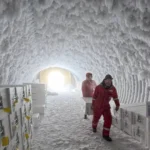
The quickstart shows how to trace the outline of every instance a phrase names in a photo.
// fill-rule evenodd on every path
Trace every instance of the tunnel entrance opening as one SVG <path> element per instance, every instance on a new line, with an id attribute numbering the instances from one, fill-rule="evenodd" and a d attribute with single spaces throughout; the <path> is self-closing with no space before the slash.
<path id="1" fill-rule="evenodd" d="M 65 75 L 63 74 L 59 71 L 51 71 L 48 76 L 48 87 L 50 91 L 63 91 L 65 87 Z"/>
<path id="2" fill-rule="evenodd" d="M 39 72 L 38 78 L 39 82 L 39 83 L 43 83 L 47 85 L 47 91 L 50 92 L 64 92 L 74 90 L 77 86 L 76 79 L 75 77 L 69 70 L 57 67 L 50 67 L 48 68 L 43 70 Z"/>

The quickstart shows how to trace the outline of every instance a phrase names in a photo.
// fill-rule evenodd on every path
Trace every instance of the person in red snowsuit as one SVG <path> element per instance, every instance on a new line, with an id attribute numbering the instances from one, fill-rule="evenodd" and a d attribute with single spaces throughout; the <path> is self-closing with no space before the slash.
<path id="1" fill-rule="evenodd" d="M 95 89 L 96 87 L 96 83 L 93 79 L 92 81 L 92 73 L 86 73 L 86 81 L 85 79 L 82 83 L 82 94 L 84 98 L 90 98 L 91 96 L 91 100 L 92 102 L 92 97 Z M 87 119 L 87 108 L 86 106 L 84 117 L 84 119 Z"/>
<path id="2" fill-rule="evenodd" d="M 92 73 L 86 73 L 86 81 L 85 79 L 82 83 L 82 93 L 83 97 L 92 97 L 95 89 L 96 87 L 96 83 L 93 79 L 92 81 Z"/>
<path id="3" fill-rule="evenodd" d="M 92 105 L 93 113 L 93 119 L 92 124 L 93 132 L 97 132 L 97 125 L 101 116 L 103 115 L 104 119 L 103 132 L 102 134 L 104 139 L 108 141 L 112 141 L 112 140 L 109 135 L 112 122 L 112 118 L 110 108 L 109 101 L 110 101 L 112 97 L 116 105 L 116 111 L 118 111 L 120 106 L 120 103 L 119 103 L 117 91 L 115 87 L 112 82 L 112 76 L 108 74 L 108 76 L 107 74 L 101 84 L 97 86 L 93 95 Z"/>

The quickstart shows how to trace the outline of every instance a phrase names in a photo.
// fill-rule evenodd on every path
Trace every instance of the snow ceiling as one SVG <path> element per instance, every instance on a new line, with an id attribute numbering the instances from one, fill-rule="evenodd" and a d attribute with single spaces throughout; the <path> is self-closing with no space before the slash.
<path id="1" fill-rule="evenodd" d="M 128 75 L 138 75 L 138 79 L 150 78 L 150 0 L 0 0 L 0 79 L 0 83 L 4 84 L 11 83 L 22 83 L 22 81 L 31 81 L 34 75 L 41 70 L 50 66 L 56 66 L 68 69 L 75 74 L 81 79 L 84 79 L 86 71 L 91 71 L 93 72 L 97 80 L 101 80 L 105 74 L 109 73 L 116 77 L 121 77 L 128 78 Z"/>

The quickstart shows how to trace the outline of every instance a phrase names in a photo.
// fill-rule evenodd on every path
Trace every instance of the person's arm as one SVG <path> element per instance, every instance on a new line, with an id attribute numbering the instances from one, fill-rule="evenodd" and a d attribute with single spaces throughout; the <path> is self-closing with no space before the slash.
<path id="1" fill-rule="evenodd" d="M 98 95 L 98 88 L 96 86 L 92 99 L 92 109 L 93 109 L 95 102 L 96 99 Z"/>
<path id="2" fill-rule="evenodd" d="M 82 89 L 81 87 L 82 90 L 82 94 L 84 98 L 85 96 L 86 88 L 84 80 L 82 83 Z"/>
<path id="3" fill-rule="evenodd" d="M 118 97 L 117 91 L 115 87 L 114 86 L 113 95 L 112 96 L 116 106 L 116 111 L 118 111 L 120 106 L 120 103 Z"/>
<path id="4" fill-rule="evenodd" d="M 95 81 L 94 80 L 94 83 L 95 89 L 97 85 Z"/>

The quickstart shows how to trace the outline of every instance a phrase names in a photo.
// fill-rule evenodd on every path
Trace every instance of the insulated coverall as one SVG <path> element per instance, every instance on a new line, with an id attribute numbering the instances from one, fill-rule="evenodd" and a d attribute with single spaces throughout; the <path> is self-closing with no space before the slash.
<path id="1" fill-rule="evenodd" d="M 96 82 L 93 80 L 84 80 L 82 83 L 82 91 L 83 97 L 92 97 L 95 89 L 96 87 Z"/>
<path id="2" fill-rule="evenodd" d="M 117 92 L 115 87 L 113 86 L 112 86 L 108 89 L 104 88 L 102 84 L 101 84 L 97 86 L 93 95 L 92 105 L 93 107 L 93 117 L 92 126 L 93 128 L 97 128 L 97 125 L 102 114 L 104 118 L 103 132 L 103 136 L 109 136 L 111 124 L 112 124 L 112 118 L 110 109 L 109 100 L 110 102 L 111 98 L 113 98 L 115 103 L 118 108 L 120 105 L 118 98 Z"/>

